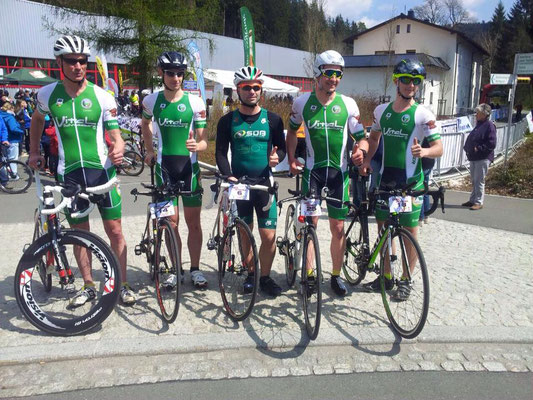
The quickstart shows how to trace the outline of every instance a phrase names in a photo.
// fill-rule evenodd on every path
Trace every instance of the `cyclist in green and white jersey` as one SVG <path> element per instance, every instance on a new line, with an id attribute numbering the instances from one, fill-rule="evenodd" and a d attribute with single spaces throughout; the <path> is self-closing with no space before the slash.
<path id="1" fill-rule="evenodd" d="M 366 174 L 370 169 L 370 162 L 376 150 L 382 135 L 384 140 L 383 157 L 378 183 L 382 187 L 391 187 L 400 188 L 415 181 L 414 191 L 422 188 L 424 178 L 421 157 L 436 158 L 441 156 L 443 151 L 439 128 L 436 123 L 436 119 L 432 112 L 415 102 L 414 97 L 426 75 L 425 67 L 418 61 L 402 60 L 395 66 L 392 78 L 397 88 L 397 95 L 393 102 L 379 105 L 374 112 L 374 121 L 368 141 L 362 134 L 356 137 L 359 142 L 359 149 L 352 154 L 352 159 L 356 165 L 361 165 L 360 170 L 362 174 Z M 418 222 L 423 196 L 413 199 L 412 212 L 400 214 L 400 224 L 410 231 L 416 239 L 418 230 Z M 410 290 L 406 279 L 400 279 L 397 292 L 393 296 L 398 300 L 405 300 L 409 296 Z M 389 216 L 389 210 L 387 206 L 376 206 L 376 219 L 380 228 Z M 385 285 L 388 291 L 394 288 L 394 284 L 390 271 L 390 267 L 386 259 Z M 379 279 L 362 286 L 372 291 L 381 291 Z M 430 147 L 425 149 L 420 146 L 426 137 Z M 407 251 L 409 255 L 415 256 L 410 243 Z M 414 267 L 415 262 L 409 263 Z"/>
<path id="2" fill-rule="evenodd" d="M 116 117 L 117 107 L 113 96 L 85 79 L 90 49 L 85 39 L 67 35 L 58 39 L 54 46 L 54 55 L 64 77 L 63 81 L 50 84 L 40 89 L 37 96 L 37 106 L 32 118 L 30 130 L 30 166 L 36 170 L 44 165 L 44 159 L 40 154 L 39 145 L 46 114 L 50 114 L 56 126 L 59 147 L 58 180 L 62 182 L 71 182 L 87 187 L 97 186 L 105 183 L 116 174 L 114 164 L 119 165 L 122 161 L 124 145 Z M 126 268 L 127 262 L 127 251 L 121 223 L 121 193 L 116 187 L 107 194 L 103 205 L 99 205 L 104 227 L 112 247 L 119 259 L 123 284 L 121 291 L 121 300 L 127 305 L 135 302 L 135 296 L 127 282 Z M 72 306 L 78 306 L 95 298 L 94 284 L 92 278 L 88 254 L 79 254 L 77 257 L 85 284 L 83 288 L 72 300 Z M 88 218 L 74 219 L 66 212 L 71 227 L 90 230 Z M 88 202 L 80 199 L 77 204 L 78 210 L 86 209 Z M 108 149 L 105 140 L 105 130 L 113 142 Z M 84 256 L 87 261 L 82 263 Z"/>
<path id="3" fill-rule="evenodd" d="M 202 99 L 197 96 L 185 93 L 182 89 L 182 84 L 187 68 L 187 61 L 184 55 L 178 52 L 170 51 L 162 54 L 158 59 L 158 71 L 163 80 L 164 90 L 153 93 L 144 98 L 141 128 L 147 151 L 145 161 L 150 166 L 155 159 L 153 144 L 153 134 L 158 136 L 158 147 L 156 169 L 156 181 L 159 186 L 168 179 L 170 182 L 185 181 L 184 191 L 195 191 L 201 189 L 199 165 L 197 159 L 197 153 L 207 148 L 206 109 Z M 202 200 L 201 193 L 191 196 L 182 196 L 184 215 L 188 230 L 188 238 L 187 242 L 191 261 L 191 279 L 195 287 L 203 289 L 207 287 L 207 280 L 199 269 L 202 234 L 200 219 Z M 178 229 L 179 220 L 178 215 L 177 198 L 173 198 L 174 206 L 174 215 L 169 217 L 173 223 L 178 243 L 179 253 L 181 255 L 182 244 Z M 176 284 L 176 276 L 172 275 L 168 277 L 167 284 L 171 286 Z"/>
<path id="4" fill-rule="evenodd" d="M 306 138 L 307 155 L 303 175 L 302 188 L 305 194 L 311 190 L 318 196 L 323 187 L 327 186 L 329 190 L 328 196 L 344 201 L 348 201 L 349 176 L 348 172 L 350 135 L 358 134 L 364 130 L 359 122 L 360 114 L 356 103 L 353 99 L 335 92 L 343 74 L 344 60 L 338 52 L 329 50 L 318 55 L 314 64 L 315 86 L 314 91 L 303 95 L 296 99 L 293 104 L 287 136 L 287 145 L 290 169 L 293 174 L 298 174 L 303 166 L 294 158 L 297 144 L 297 129 L 304 123 Z M 349 209 L 338 202 L 328 201 L 327 205 L 330 228 L 332 235 L 330 247 L 333 262 L 331 285 L 334 292 L 341 297 L 347 295 L 347 290 L 340 276 L 345 248 L 344 221 Z M 313 217 L 313 223 L 317 225 L 318 217 Z"/>

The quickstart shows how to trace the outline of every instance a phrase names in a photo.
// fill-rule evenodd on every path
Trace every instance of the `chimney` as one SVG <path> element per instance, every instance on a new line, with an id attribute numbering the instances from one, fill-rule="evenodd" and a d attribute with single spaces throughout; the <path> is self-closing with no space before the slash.
<path id="1" fill-rule="evenodd" d="M 415 15 L 413 10 L 411 9 L 412 10 L 408 10 L 408 12 L 407 16 L 410 18 L 415 18 Z"/>

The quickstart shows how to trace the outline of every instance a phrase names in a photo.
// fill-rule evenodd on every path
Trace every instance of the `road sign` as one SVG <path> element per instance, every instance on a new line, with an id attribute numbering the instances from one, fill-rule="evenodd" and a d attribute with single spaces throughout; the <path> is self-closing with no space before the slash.
<path id="1" fill-rule="evenodd" d="M 512 74 L 491 74 L 490 77 L 490 84 L 495 85 L 510 85 L 513 83 Z"/>
<path id="2" fill-rule="evenodd" d="M 516 70 L 515 73 L 519 75 L 533 75 L 533 53 L 523 53 L 521 54 L 517 54 L 517 61 L 515 66 Z"/>

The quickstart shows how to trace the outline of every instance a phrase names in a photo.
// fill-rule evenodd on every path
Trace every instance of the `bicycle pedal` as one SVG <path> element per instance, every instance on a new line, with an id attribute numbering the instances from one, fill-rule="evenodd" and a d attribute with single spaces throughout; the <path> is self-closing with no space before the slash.
<path id="1" fill-rule="evenodd" d="M 208 250 L 214 250 L 216 247 L 216 241 L 212 238 L 210 238 L 207 242 L 207 246 Z"/>

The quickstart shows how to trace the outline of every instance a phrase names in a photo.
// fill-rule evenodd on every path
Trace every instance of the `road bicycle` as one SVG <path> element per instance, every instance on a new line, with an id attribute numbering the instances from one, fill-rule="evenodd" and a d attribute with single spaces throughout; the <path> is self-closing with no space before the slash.
<path id="1" fill-rule="evenodd" d="M 401 336 L 407 338 L 414 338 L 421 332 L 425 324 L 429 307 L 429 279 L 426 263 L 421 248 L 416 240 L 409 231 L 399 225 L 400 213 L 410 208 L 399 209 L 397 205 L 427 193 L 427 186 L 422 190 L 414 191 L 411 184 L 402 189 L 375 189 L 367 198 L 366 183 L 367 177 L 359 177 L 363 179 L 362 192 L 362 200 L 359 208 L 349 202 L 343 203 L 354 210 L 353 216 L 345 232 L 346 244 L 343 266 L 343 271 L 347 281 L 353 285 L 358 285 L 365 277 L 367 273 L 373 272 L 379 275 L 382 300 L 389 320 L 394 330 Z M 389 203 L 390 216 L 381 229 L 371 251 L 369 245 L 368 217 L 374 203 L 387 204 L 381 197 L 388 199 Z M 386 288 L 384 275 L 389 265 L 394 283 L 393 288 Z M 393 255 L 392 242 L 397 241 L 400 254 L 396 262 Z M 440 192 L 436 191 L 431 195 L 440 196 Z"/>
<path id="2" fill-rule="evenodd" d="M 148 192 L 140 192 L 135 187 L 130 193 L 135 196 L 135 201 L 139 195 L 151 196 L 151 201 L 148 205 L 146 225 L 140 243 L 135 246 L 135 254 L 140 255 L 144 254 L 148 263 L 150 277 L 155 283 L 156 295 L 163 319 L 169 323 L 174 322 L 178 315 L 181 290 L 181 277 L 183 273 L 181 262 L 181 255 L 178 248 L 178 244 L 173 222 L 168 217 L 174 214 L 173 197 L 182 196 L 192 196 L 201 194 L 204 190 L 189 191 L 183 190 L 186 182 L 180 181 L 164 184 L 160 186 L 155 185 L 154 165 L 150 166 L 151 184 L 140 183 Z M 168 173 L 162 167 L 162 173 L 168 177 Z M 171 182 L 168 178 L 164 182 Z"/>
<path id="3" fill-rule="evenodd" d="M 39 206 L 35 213 L 35 225 L 32 243 L 25 250 L 15 272 L 14 288 L 16 300 L 25 318 L 36 327 L 51 334 L 66 336 L 79 334 L 90 330 L 102 323 L 111 313 L 118 299 L 121 280 L 119 262 L 116 256 L 106 242 L 93 233 L 83 230 L 62 228 L 59 212 L 71 204 L 72 199 L 81 198 L 90 201 L 88 208 L 80 211 L 72 209 L 71 216 L 75 218 L 82 218 L 90 214 L 95 204 L 103 200 L 103 194 L 111 190 L 118 182 L 116 176 L 104 185 L 90 188 L 61 183 L 51 186 L 47 185 L 42 188 L 39 175 L 36 174 L 37 195 L 39 199 Z M 94 285 L 91 292 L 94 296 L 82 305 L 73 300 L 80 291 L 86 289 L 84 278 L 91 280 Z M 59 205 L 55 206 L 54 193 L 60 194 L 62 198 Z"/>
<path id="4" fill-rule="evenodd" d="M 141 154 L 136 151 L 129 150 L 124 152 L 123 159 L 121 165 L 117 167 L 119 171 L 124 173 L 129 176 L 138 176 L 143 172 L 144 168 L 144 158 Z"/>
<path id="5" fill-rule="evenodd" d="M 216 181 L 211 187 L 213 194 L 213 200 L 216 204 L 220 196 L 219 207 L 212 231 L 207 242 L 208 250 L 216 250 L 218 262 L 218 281 L 224 308 L 233 321 L 242 321 L 249 316 L 254 306 L 258 290 L 260 274 L 257 249 L 254 237 L 248 224 L 239 217 L 237 211 L 237 200 L 248 200 L 250 191 L 259 190 L 269 193 L 269 201 L 263 208 L 264 212 L 270 209 L 273 200 L 276 195 L 278 186 L 276 181 L 272 186 L 260 185 L 266 178 L 250 178 L 245 176 L 238 179 L 238 182 L 229 182 L 228 177 L 216 174 Z M 244 285 L 246 281 L 254 286 L 250 290 L 245 290 Z"/>
<path id="6" fill-rule="evenodd" d="M 16 194 L 24 192 L 31 186 L 33 179 L 33 173 L 30 167 L 24 162 L 16 160 L 8 160 L 6 155 L 7 147 L 9 147 L 3 144 L 0 153 L 0 190 L 10 194 Z"/>
<path id="7" fill-rule="evenodd" d="M 446 187 L 437 185 L 439 186 L 435 189 L 429 189 L 426 194 L 430 196 L 430 207 L 425 213 L 426 217 L 434 213 L 438 207 L 439 203 L 441 204 L 442 213 L 445 213 L 445 197 Z"/>
<path id="8" fill-rule="evenodd" d="M 311 217 L 320 215 L 320 201 L 328 198 L 324 196 L 303 196 L 300 188 L 300 176 L 296 175 L 296 190 L 287 190 L 292 197 L 278 201 L 280 215 L 283 203 L 290 202 L 286 212 L 284 235 L 277 238 L 277 245 L 280 255 L 284 256 L 287 283 L 290 288 L 294 285 L 297 273 L 301 270 L 300 287 L 300 293 L 302 298 L 306 330 L 311 340 L 316 339 L 319 331 L 321 315 L 322 291 L 322 276 L 319 246 L 316 230 Z"/>

